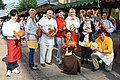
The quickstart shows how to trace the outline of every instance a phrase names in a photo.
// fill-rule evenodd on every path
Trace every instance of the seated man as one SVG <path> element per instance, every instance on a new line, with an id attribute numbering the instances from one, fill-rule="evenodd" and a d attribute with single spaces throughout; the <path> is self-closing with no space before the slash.
<path id="1" fill-rule="evenodd" d="M 107 71 L 111 71 L 112 69 L 113 57 L 114 59 L 113 43 L 112 39 L 109 37 L 105 36 L 106 34 L 104 29 L 99 29 L 98 32 L 99 37 L 94 41 L 98 44 L 98 46 L 95 50 L 95 52 L 91 54 L 91 57 L 93 62 L 94 68 L 93 67 L 92 71 L 96 71 L 100 69 L 99 64 L 97 58 L 98 60 L 98 57 L 104 62 L 105 66 L 105 70 Z"/>

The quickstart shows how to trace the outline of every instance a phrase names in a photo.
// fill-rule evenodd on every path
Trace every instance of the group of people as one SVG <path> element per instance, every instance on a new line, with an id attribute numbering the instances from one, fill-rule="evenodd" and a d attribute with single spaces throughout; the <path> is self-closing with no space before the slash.
<path id="1" fill-rule="evenodd" d="M 85 19 L 85 20 L 81 22 L 81 21 L 82 20 L 77 17 L 76 18 L 76 13 L 74 8 L 71 8 L 68 13 L 68 17 L 64 20 L 64 14 L 63 10 L 59 10 L 58 15 L 58 17 L 54 19 L 53 16 L 53 11 L 51 10 L 47 10 L 46 16 L 44 16 L 36 23 L 39 25 L 36 25 L 35 17 L 37 13 L 35 9 L 30 9 L 29 11 L 29 15 L 30 15 L 27 20 L 25 27 L 26 37 L 29 50 L 29 67 L 33 70 L 39 70 L 38 66 L 34 63 L 34 57 L 35 49 L 39 48 L 38 47 L 38 43 L 40 46 L 40 65 L 45 68 L 46 64 L 51 65 L 52 65 L 52 52 L 56 41 L 58 48 L 56 60 L 57 60 L 60 66 L 63 62 L 64 67 L 63 70 L 65 73 L 72 74 L 77 74 L 77 72 L 80 72 L 80 65 L 85 63 L 88 64 L 88 59 L 92 59 L 94 67 L 91 71 L 96 71 L 100 69 L 98 61 L 98 57 L 102 60 L 105 65 L 105 69 L 106 71 L 110 71 L 112 70 L 112 66 L 114 55 L 113 46 L 113 42 L 110 36 L 106 36 L 106 32 L 107 33 L 111 34 L 115 29 L 111 22 L 107 19 L 107 14 L 105 11 L 102 15 L 102 19 L 101 20 L 107 29 L 107 31 L 99 23 L 99 21 L 96 25 L 92 20 L 91 22 L 91 16 L 87 14 L 88 15 L 84 15 Z M 11 76 L 11 73 L 14 72 L 18 74 L 20 72 L 17 68 L 18 66 L 17 61 L 21 59 L 22 52 L 20 42 L 20 40 L 16 39 L 15 35 L 13 31 L 19 32 L 20 28 L 20 24 L 17 21 L 18 17 L 18 13 L 15 9 L 10 11 L 11 19 L 7 22 L 3 24 L 3 29 L 2 27 L 3 35 L 7 36 L 8 52 L 8 59 L 7 72 L 6 76 Z M 92 42 L 97 42 L 98 46 L 93 52 L 90 48 Z M 80 47 L 81 51 L 81 58 L 80 61 L 77 57 L 75 53 Z M 97 31 L 98 36 L 95 40 L 94 35 Z M 40 37 L 36 30 L 40 30 L 41 35 Z M 99 52 L 99 54 L 96 53 Z"/>

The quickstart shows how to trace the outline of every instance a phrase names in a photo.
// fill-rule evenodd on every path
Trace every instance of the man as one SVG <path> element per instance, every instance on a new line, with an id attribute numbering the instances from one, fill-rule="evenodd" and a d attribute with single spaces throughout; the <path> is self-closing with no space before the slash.
<path id="1" fill-rule="evenodd" d="M 114 32 L 115 28 L 112 23 L 111 21 L 107 20 L 107 14 L 108 13 L 104 12 L 102 14 L 102 19 L 101 20 L 103 23 L 108 29 L 107 33 L 112 34 L 110 33 Z M 100 28 L 99 25 L 97 25 L 96 28 L 97 32 Z M 108 35 L 108 36 L 112 37 L 109 35 Z"/>
<path id="2" fill-rule="evenodd" d="M 98 56 L 104 63 L 106 72 L 107 71 L 111 71 L 112 69 L 113 57 L 114 59 L 113 43 L 112 39 L 109 37 L 105 36 L 106 34 L 104 29 L 99 29 L 98 32 L 99 37 L 94 41 L 98 44 L 98 47 L 94 50 L 96 51 L 92 53 L 91 56 L 93 62 L 94 68 L 93 67 L 92 71 L 96 71 L 100 69 L 99 64 L 97 58 L 98 60 Z"/>
<path id="3" fill-rule="evenodd" d="M 57 32 L 57 25 L 56 20 L 52 18 L 53 16 L 53 11 L 52 10 L 48 10 L 46 16 L 47 17 L 43 17 L 39 20 L 38 25 L 39 23 L 39 27 L 42 31 L 42 35 L 39 41 L 40 47 L 40 62 L 41 66 L 45 67 L 46 66 L 45 63 L 49 64 L 50 66 L 52 63 L 51 64 L 52 52 L 54 44 L 54 36 Z M 51 35 L 49 31 L 50 29 L 54 29 L 55 32 Z"/>
<path id="4" fill-rule="evenodd" d="M 90 16 L 88 15 L 85 16 L 85 21 L 82 22 L 79 29 L 78 29 L 80 34 L 79 43 L 80 46 L 82 51 L 81 54 L 81 64 L 84 64 L 84 62 L 87 64 L 88 64 L 88 59 L 90 56 L 91 55 L 90 50 L 90 45 L 93 40 L 94 40 L 92 36 L 95 32 L 95 28 L 92 21 L 90 20 Z M 86 60 L 84 61 L 84 57 Z"/>

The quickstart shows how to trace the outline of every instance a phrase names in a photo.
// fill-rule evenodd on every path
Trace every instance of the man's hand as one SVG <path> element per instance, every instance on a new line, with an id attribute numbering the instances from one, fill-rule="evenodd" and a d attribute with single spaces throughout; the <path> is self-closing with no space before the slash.
<path id="1" fill-rule="evenodd" d="M 98 47 L 96 50 L 97 51 L 101 53 L 104 51 Z"/>

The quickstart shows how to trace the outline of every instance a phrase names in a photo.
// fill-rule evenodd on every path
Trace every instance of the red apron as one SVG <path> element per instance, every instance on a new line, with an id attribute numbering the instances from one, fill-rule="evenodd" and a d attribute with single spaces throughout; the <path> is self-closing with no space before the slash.
<path id="1" fill-rule="evenodd" d="M 75 40 L 76 44 L 76 50 L 78 50 L 78 45 L 79 47 L 78 42 L 78 34 L 76 32 L 72 32 L 72 38 L 74 42 Z"/>
<path id="2" fill-rule="evenodd" d="M 21 59 L 22 55 L 21 44 L 19 40 L 8 39 L 7 41 L 8 49 L 8 62 L 13 62 Z"/>

